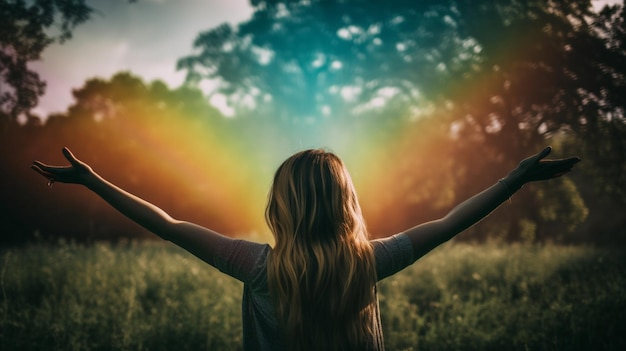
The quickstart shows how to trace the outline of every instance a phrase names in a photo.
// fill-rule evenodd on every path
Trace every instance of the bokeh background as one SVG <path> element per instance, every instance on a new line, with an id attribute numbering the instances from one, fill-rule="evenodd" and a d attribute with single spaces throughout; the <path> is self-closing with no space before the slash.
<path id="1" fill-rule="evenodd" d="M 0 244 L 11 245 L 64 238 L 82 242 L 156 238 L 111 209 L 108 205 L 81 187 L 55 184 L 52 190 L 29 166 L 36 159 L 52 164 L 66 164 L 60 152 L 65 145 L 107 179 L 163 208 L 177 218 L 193 221 L 228 235 L 272 242 L 262 216 L 273 171 L 288 155 L 305 148 L 321 147 L 336 152 L 346 163 L 354 179 L 372 237 L 383 237 L 441 216 L 457 204 L 503 177 L 522 159 L 552 144 L 555 158 L 577 155 L 584 160 L 571 175 L 545 183 L 528 185 L 489 218 L 458 237 L 460 241 L 545 242 L 614 245 L 626 244 L 626 138 L 626 44 L 623 2 L 578 0 L 532 1 L 455 0 L 415 1 L 394 0 L 172 1 L 145 0 L 133 1 L 0 1 L 0 7 Z"/>
<path id="2" fill-rule="evenodd" d="M 0 350 L 242 350 L 241 283 L 137 226 L 83 187 L 55 183 L 52 188 L 29 167 L 35 159 L 51 164 L 67 164 L 60 151 L 65 145 L 110 181 L 158 205 L 178 219 L 193 221 L 233 237 L 273 243 L 262 214 L 274 170 L 288 155 L 306 148 L 326 148 L 340 155 L 352 174 L 372 237 L 384 237 L 446 214 L 452 207 L 505 176 L 522 159 L 552 145 L 554 158 L 577 156 L 583 159 L 568 176 L 546 182 L 529 184 L 482 222 L 377 286 L 386 350 L 625 350 L 626 300 L 626 30 L 624 1 L 554 0 L 175 0 L 0 0 Z"/>

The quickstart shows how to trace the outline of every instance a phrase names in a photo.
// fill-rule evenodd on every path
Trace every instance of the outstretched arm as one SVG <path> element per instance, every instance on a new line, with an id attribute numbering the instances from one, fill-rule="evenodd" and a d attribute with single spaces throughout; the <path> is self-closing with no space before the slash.
<path id="1" fill-rule="evenodd" d="M 414 251 L 414 258 L 417 259 L 479 221 L 485 217 L 511 196 L 525 184 L 529 182 L 549 179 L 558 177 L 570 171 L 574 165 L 580 161 L 578 157 L 556 160 L 543 160 L 551 151 L 550 146 L 539 153 L 524 160 L 507 176 L 485 190 L 458 205 L 443 218 L 422 224 L 408 230 L 404 233 L 410 238 Z"/>
<path id="2" fill-rule="evenodd" d="M 51 183 L 56 181 L 66 183 L 82 184 L 94 192 L 123 214 L 140 225 L 159 236 L 176 244 L 186 249 L 206 262 L 210 262 L 214 255 L 214 251 L 217 246 L 215 242 L 226 238 L 211 230 L 194 224 L 174 219 L 160 208 L 140 198 L 123 190 L 101 177 L 89 166 L 75 157 L 68 148 L 64 148 L 63 153 L 70 163 L 70 166 L 50 166 L 38 161 L 33 162 L 32 168 L 47 179 Z"/>

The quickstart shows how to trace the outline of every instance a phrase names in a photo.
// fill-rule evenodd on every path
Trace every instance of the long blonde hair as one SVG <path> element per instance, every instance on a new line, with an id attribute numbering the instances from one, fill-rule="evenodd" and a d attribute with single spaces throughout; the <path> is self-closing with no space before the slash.
<path id="1" fill-rule="evenodd" d="M 286 160 L 276 172 L 269 196 L 266 212 L 266 219 L 275 239 L 275 246 L 267 262 L 268 283 L 279 323 L 283 327 L 290 350 L 359 350 L 366 349 L 373 333 L 375 307 L 374 286 L 376 279 L 374 257 L 352 180 L 342 161 L 332 153 L 317 149 L 299 152 Z"/>

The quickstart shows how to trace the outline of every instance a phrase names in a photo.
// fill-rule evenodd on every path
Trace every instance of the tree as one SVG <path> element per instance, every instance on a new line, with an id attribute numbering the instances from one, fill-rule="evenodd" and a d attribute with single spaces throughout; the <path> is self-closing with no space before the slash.
<path id="1" fill-rule="evenodd" d="M 451 25 L 440 20 L 450 10 L 444 7 L 445 1 L 435 1 L 428 5 L 416 5 L 412 2 L 394 1 L 383 6 L 381 1 L 356 2 L 352 1 L 276 1 L 272 2 L 253 2 L 257 8 L 252 19 L 239 25 L 236 29 L 226 24 L 200 34 L 194 42 L 200 53 L 179 60 L 179 68 L 186 69 L 190 83 L 207 78 L 218 78 L 221 82 L 219 92 L 227 95 L 231 104 L 241 112 L 252 105 L 256 112 L 260 108 L 282 120 L 292 121 L 305 118 L 319 118 L 323 115 L 332 115 L 335 119 L 350 113 L 352 108 L 364 105 L 378 97 L 387 97 L 399 93 L 413 105 L 419 105 L 421 92 L 436 82 L 431 69 L 439 63 L 430 53 L 439 50 L 438 56 L 456 51 L 469 51 L 455 45 Z M 439 9 L 442 14 L 432 14 Z"/>
<path id="2" fill-rule="evenodd" d="M 437 136 L 429 136 L 433 145 L 447 145 L 439 158 L 460 160 L 442 169 L 452 177 L 453 195 L 428 194 L 455 203 L 485 186 L 486 172 L 502 175 L 516 165 L 512 163 L 540 148 L 552 137 L 566 133 L 585 139 L 594 125 L 603 130 L 612 118 L 623 127 L 623 100 L 624 51 L 615 49 L 621 42 L 618 10 L 600 16 L 593 11 L 589 0 L 565 1 L 440 1 L 419 2 L 399 0 L 375 1 L 252 1 L 256 11 L 251 19 L 237 26 L 223 25 L 200 34 L 195 41 L 196 53 L 180 60 L 178 67 L 187 71 L 189 84 L 212 78 L 219 81 L 218 92 L 227 96 L 238 117 L 252 119 L 307 136 L 313 126 L 324 129 L 357 130 L 363 134 L 356 138 L 362 142 L 371 141 L 370 131 L 376 128 L 384 140 L 406 139 L 391 161 L 380 160 L 389 167 L 400 164 L 408 171 L 420 169 L 419 156 L 428 157 L 423 149 L 432 149 L 413 140 L 424 137 L 419 130 L 436 130 Z M 547 228 L 533 231 L 531 236 L 540 238 L 548 234 L 549 224 L 564 221 L 583 222 L 586 210 L 575 188 L 564 181 L 548 199 L 533 187 L 513 208 L 523 207 L 528 216 L 516 222 L 514 213 L 502 217 L 509 225 L 508 232 L 516 238 L 525 228 Z M 398 192 L 398 197 L 405 198 L 408 190 L 418 188 L 424 179 L 399 174 L 392 182 L 406 184 Z M 412 214 L 415 206 L 408 201 L 400 212 Z M 552 216 L 547 208 L 558 208 L 559 216 Z M 610 18 L 616 23 L 601 31 Z M 424 127 L 431 122 L 442 127 Z"/>
<path id="3" fill-rule="evenodd" d="M 593 233 L 594 242 L 611 245 L 626 242 L 626 217 L 618 215 L 619 209 L 626 208 L 626 171 L 624 167 L 626 163 L 626 75 L 623 64 L 626 53 L 626 26 L 624 6 L 605 7 L 594 22 L 594 30 L 605 39 L 604 44 L 606 49 L 598 71 L 591 78 L 602 81 L 603 89 L 590 94 L 581 110 L 584 114 L 575 136 L 567 141 L 566 148 L 578 150 L 585 161 L 582 165 L 580 177 L 586 180 L 579 182 L 579 187 L 590 207 L 595 209 L 581 228 L 582 232 Z M 599 113 L 589 113 L 595 110 Z"/>
<path id="4" fill-rule="evenodd" d="M 0 139 L 0 158 L 8 171 L 0 174 L 0 198 L 7 200 L 0 203 L 0 243 L 29 240 L 36 231 L 45 237 L 68 237 L 81 241 L 150 237 L 147 233 L 88 192 L 78 191 L 72 186 L 55 185 L 54 191 L 46 192 L 46 184 L 27 166 L 35 159 L 54 164 L 66 164 L 59 151 L 66 145 L 104 176 L 116 184 L 157 204 L 176 217 L 202 224 L 229 235 L 247 234 L 258 228 L 263 219 L 260 209 L 258 218 L 248 214 L 265 199 L 265 190 L 243 185 L 252 182 L 259 172 L 247 163 L 238 162 L 245 157 L 230 147 L 235 137 L 221 114 L 209 104 L 200 90 L 187 87 L 171 88 L 159 81 L 147 83 L 126 71 L 107 79 L 91 79 L 74 92 L 75 102 L 66 113 L 50 116 L 45 124 L 27 124 L 17 127 Z"/>
<path id="5" fill-rule="evenodd" d="M 38 99 L 45 91 L 46 84 L 35 71 L 29 69 L 28 64 L 41 58 L 41 54 L 47 47 L 55 42 L 63 43 L 67 40 L 71 39 L 73 30 L 79 25 L 87 21 L 95 10 L 87 4 L 85 0 L 0 0 L 0 123 L 14 122 L 20 114 L 26 113 L 36 106 Z M 137 0 L 129 0 L 130 3 Z"/>

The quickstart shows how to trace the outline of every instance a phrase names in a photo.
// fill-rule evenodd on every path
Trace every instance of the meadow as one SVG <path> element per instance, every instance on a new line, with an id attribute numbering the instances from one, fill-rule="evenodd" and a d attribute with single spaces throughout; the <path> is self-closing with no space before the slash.
<path id="1" fill-rule="evenodd" d="M 404 271 L 381 282 L 378 287 L 387 350 L 626 350 L 626 256 L 622 250 L 576 246 L 480 245 L 449 243 L 437 249 Z M 130 243 L 120 245 L 98 244 L 87 246 L 65 243 L 52 246 L 40 245 L 0 251 L 0 350 L 240 350 L 242 339 L 240 308 L 242 284 L 226 276 L 187 253 L 167 243 Z"/>

